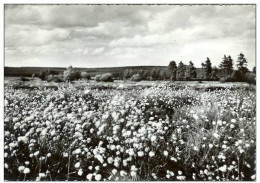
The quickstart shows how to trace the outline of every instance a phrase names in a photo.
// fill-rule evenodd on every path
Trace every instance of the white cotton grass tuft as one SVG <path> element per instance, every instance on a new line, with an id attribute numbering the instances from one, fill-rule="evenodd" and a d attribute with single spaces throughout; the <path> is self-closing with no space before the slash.
<path id="1" fill-rule="evenodd" d="M 78 169 L 80 166 L 80 162 L 78 162 L 73 166 Z"/>
<path id="2" fill-rule="evenodd" d="M 24 174 L 29 174 L 30 173 L 30 169 L 29 168 L 25 168 L 23 171 Z"/>
<path id="3" fill-rule="evenodd" d="M 102 177 L 100 174 L 96 174 L 98 175 L 95 175 L 95 179 L 96 181 L 100 181 Z"/>

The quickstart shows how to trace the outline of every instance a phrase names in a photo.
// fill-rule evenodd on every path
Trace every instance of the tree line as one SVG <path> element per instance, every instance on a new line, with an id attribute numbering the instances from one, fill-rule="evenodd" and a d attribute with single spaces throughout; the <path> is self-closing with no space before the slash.
<path id="1" fill-rule="evenodd" d="M 237 69 L 238 70 L 234 70 L 234 62 L 230 55 L 228 56 L 224 55 L 222 61 L 218 67 L 212 67 L 212 64 L 209 58 L 207 57 L 205 61 L 201 63 L 202 69 L 202 73 L 200 79 L 205 80 L 212 80 L 231 81 L 235 82 L 236 81 L 247 81 L 251 75 L 248 68 L 247 67 L 247 59 L 246 59 L 244 54 L 240 53 L 238 56 L 236 63 Z M 171 61 L 169 64 L 169 68 L 171 72 L 171 81 L 189 80 L 193 80 L 198 79 L 196 69 L 192 61 L 189 62 L 189 65 L 184 65 L 181 60 L 181 62 L 179 62 L 178 67 L 175 61 Z M 255 75 L 256 70 L 254 67 L 253 72 Z"/>
<path id="2" fill-rule="evenodd" d="M 99 75 L 96 75 L 93 79 L 97 81 L 111 82 L 115 79 L 124 80 L 130 80 L 134 81 L 149 80 L 153 81 L 156 80 L 184 81 L 194 81 L 198 80 L 213 81 L 233 82 L 238 81 L 246 81 L 255 77 L 247 68 L 247 60 L 244 54 L 240 53 L 235 64 L 233 60 L 230 55 L 228 56 L 224 55 L 222 61 L 218 67 L 212 65 L 211 60 L 207 57 L 205 61 L 201 63 L 201 68 L 196 68 L 191 60 L 187 66 L 181 60 L 178 64 L 174 61 L 170 61 L 168 67 L 161 67 L 150 69 L 127 69 L 122 72 L 111 73 L 107 73 Z M 91 78 L 89 74 L 85 71 L 75 70 L 71 65 L 61 74 L 60 72 L 50 69 L 41 71 L 38 77 L 43 80 L 59 82 L 68 81 L 72 81 L 81 79 L 90 80 Z M 237 70 L 234 70 L 234 66 L 236 64 Z M 254 67 L 253 72 L 255 75 L 256 70 Z"/>

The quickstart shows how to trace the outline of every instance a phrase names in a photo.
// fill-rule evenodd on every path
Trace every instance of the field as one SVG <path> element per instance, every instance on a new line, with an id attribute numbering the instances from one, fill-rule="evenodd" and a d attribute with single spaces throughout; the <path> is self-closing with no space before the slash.
<path id="1" fill-rule="evenodd" d="M 4 139 L 4 172 L 5 180 L 40 180 L 44 181 L 65 180 L 126 180 L 181 181 L 185 180 L 208 181 L 233 181 L 242 180 L 251 181 L 255 180 L 256 140 L 256 96 L 255 87 L 244 83 L 192 82 L 132 82 L 117 81 L 113 83 L 97 83 L 93 81 L 78 81 L 74 83 L 49 83 L 34 79 L 24 83 L 18 82 L 16 78 L 5 78 Z"/>

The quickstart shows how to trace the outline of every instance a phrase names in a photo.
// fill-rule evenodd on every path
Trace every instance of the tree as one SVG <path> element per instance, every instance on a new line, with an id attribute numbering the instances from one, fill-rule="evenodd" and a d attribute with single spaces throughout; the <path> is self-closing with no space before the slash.
<path id="1" fill-rule="evenodd" d="M 220 70 L 221 68 L 224 73 L 225 78 L 226 77 L 231 75 L 233 70 L 233 61 L 230 55 L 227 57 L 226 56 L 225 54 L 223 60 L 219 66 Z"/>
<path id="2" fill-rule="evenodd" d="M 169 67 L 168 65 L 170 72 L 171 70 L 171 80 L 174 81 L 176 80 L 176 75 L 177 69 L 176 62 L 175 61 L 171 61 L 169 64 Z"/>
<path id="3" fill-rule="evenodd" d="M 256 74 L 256 67 L 253 68 L 253 73 Z"/>
<path id="4" fill-rule="evenodd" d="M 211 66 L 211 62 L 209 58 L 207 56 L 207 61 L 206 59 L 205 63 L 202 63 L 202 67 L 204 72 L 203 73 L 205 78 L 208 79 L 211 77 L 212 67 Z"/>
<path id="5" fill-rule="evenodd" d="M 232 74 L 233 68 L 233 60 L 230 55 L 227 57 L 227 74 L 230 75 Z"/>
<path id="6" fill-rule="evenodd" d="M 188 66 L 186 70 L 186 78 L 187 80 L 196 78 L 197 77 L 196 68 L 195 69 L 194 65 L 192 61 L 190 61 Z"/>
<path id="7" fill-rule="evenodd" d="M 219 79 L 217 75 L 218 70 L 216 66 L 215 65 L 212 69 L 211 79 L 212 78 L 214 80 L 218 80 Z"/>
<path id="8" fill-rule="evenodd" d="M 165 69 L 160 69 L 159 72 L 160 70 L 159 74 L 159 78 L 162 80 L 165 80 L 167 78 L 167 74 Z"/>
<path id="9" fill-rule="evenodd" d="M 181 61 L 178 66 L 177 71 L 177 80 L 184 80 L 185 78 L 185 68 L 186 68 L 184 64 L 181 62 L 183 61 Z"/>
<path id="10" fill-rule="evenodd" d="M 148 79 L 150 75 L 150 71 L 149 70 L 145 70 L 143 75 L 143 79 L 145 80 L 149 80 Z"/>
<path id="11" fill-rule="evenodd" d="M 238 55 L 237 66 L 238 70 L 243 74 L 246 74 L 248 71 L 247 65 L 247 61 L 246 58 L 245 58 L 243 53 L 241 53 Z"/>
<path id="12" fill-rule="evenodd" d="M 151 72 L 151 75 L 150 80 L 157 80 L 158 78 L 157 71 L 154 67 Z"/>

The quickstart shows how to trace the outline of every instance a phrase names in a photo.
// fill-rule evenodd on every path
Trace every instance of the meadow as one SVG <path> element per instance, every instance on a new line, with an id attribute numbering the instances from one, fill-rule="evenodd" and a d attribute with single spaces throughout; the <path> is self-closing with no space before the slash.
<path id="1" fill-rule="evenodd" d="M 4 180 L 39 180 L 44 181 L 67 180 L 98 180 L 143 181 L 186 181 L 254 181 L 256 176 L 255 166 L 256 154 L 256 94 L 255 87 L 244 83 L 192 82 L 131 82 L 117 81 L 113 83 L 102 83 L 77 81 L 73 83 L 48 83 L 35 79 L 22 84 L 11 78 L 6 78 L 4 89 Z"/>

